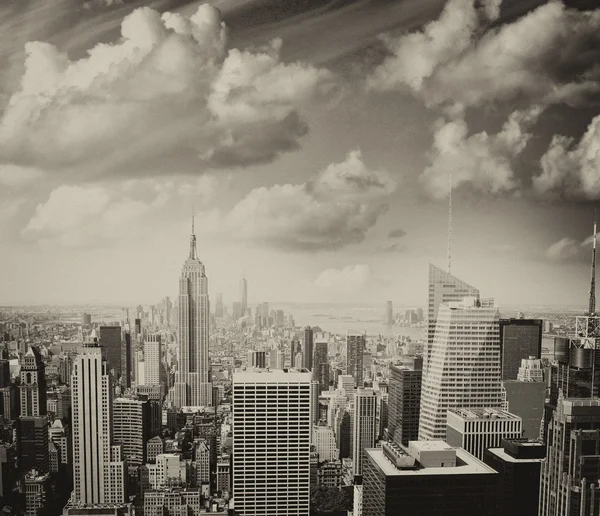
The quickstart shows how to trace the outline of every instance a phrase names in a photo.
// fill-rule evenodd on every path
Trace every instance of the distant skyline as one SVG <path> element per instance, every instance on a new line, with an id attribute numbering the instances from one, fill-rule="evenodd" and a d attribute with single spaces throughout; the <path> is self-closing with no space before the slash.
<path id="1" fill-rule="evenodd" d="M 587 306 L 594 211 L 600 197 L 600 8 L 593 2 L 526 0 L 422 0 L 321 2 L 314 0 L 286 5 L 279 0 L 217 0 L 208 4 L 178 0 L 49 0 L 42 3 L 27 0 L 0 5 L 0 293 L 0 305 L 151 304 L 168 294 L 174 299 L 189 240 L 192 208 L 196 213 L 199 258 L 205 266 L 212 296 L 221 291 L 228 306 L 238 298 L 241 274 L 248 279 L 249 305 L 279 299 L 289 302 L 357 302 L 425 306 L 428 262 L 446 268 L 449 179 L 453 186 L 452 273 L 504 306 Z"/>

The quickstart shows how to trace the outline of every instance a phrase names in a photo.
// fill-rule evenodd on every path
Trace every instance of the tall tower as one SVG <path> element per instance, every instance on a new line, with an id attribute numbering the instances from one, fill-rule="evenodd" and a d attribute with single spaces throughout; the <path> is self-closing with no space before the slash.
<path id="1" fill-rule="evenodd" d="M 428 302 L 427 325 L 427 340 L 424 352 L 424 373 L 428 368 L 430 355 L 436 328 L 436 323 L 439 306 L 444 303 L 460 301 L 467 296 L 473 296 L 479 299 L 479 290 L 447 272 L 432 264 L 429 264 L 429 281 Z"/>
<path id="2" fill-rule="evenodd" d="M 147 335 L 144 340 L 144 375 L 145 385 L 161 385 L 161 372 L 162 348 L 161 335 L 157 333 Z"/>
<path id="3" fill-rule="evenodd" d="M 194 231 L 194 222 L 192 217 L 192 230 L 190 241 L 189 257 L 184 264 L 179 282 L 178 323 L 179 353 L 179 360 L 178 371 L 175 376 L 174 395 L 174 402 L 177 407 L 188 406 L 211 406 L 212 390 L 209 375 L 209 331 L 210 311 L 209 306 L 208 283 L 204 266 L 197 256 L 196 239 Z"/>
<path id="4" fill-rule="evenodd" d="M 42 357 L 37 348 L 30 346 L 27 351 L 22 360 L 20 374 L 21 383 L 19 387 L 20 391 L 20 398 L 21 416 L 29 416 L 34 417 L 46 415 L 47 412 L 46 401 L 47 394 L 45 374 L 45 365 Z"/>
<path id="5" fill-rule="evenodd" d="M 588 315 L 592 317 L 596 315 L 595 283 L 596 252 L 597 228 L 597 223 L 595 219 L 594 221 L 593 247 L 592 252 L 591 277 L 591 283 L 589 295 Z"/>
<path id="6" fill-rule="evenodd" d="M 419 427 L 419 440 L 445 440 L 447 410 L 455 408 L 499 408 L 501 404 L 501 376 L 499 326 L 499 310 L 489 302 L 482 305 L 475 297 L 467 297 L 463 301 L 440 305 L 438 314 L 435 334 L 431 351 L 429 368 L 423 373 Z"/>
<path id="7" fill-rule="evenodd" d="M 377 433 L 376 420 L 376 411 L 377 399 L 375 393 L 372 389 L 367 389 L 359 388 L 354 396 L 353 440 L 353 451 L 352 455 L 353 461 L 353 475 L 362 475 L 362 469 L 364 453 L 365 449 L 374 447 Z"/>
<path id="8" fill-rule="evenodd" d="M 235 503 L 235 513 L 241 516 L 308 516 L 310 500 L 311 374 L 288 369 L 280 370 L 260 370 L 235 371 L 233 375 L 233 492 Z"/>
<path id="9" fill-rule="evenodd" d="M 246 311 L 248 307 L 247 298 L 247 281 L 244 276 L 240 281 L 239 292 L 240 296 L 241 314 L 242 318 L 246 315 Z"/>
<path id="10" fill-rule="evenodd" d="M 307 326 L 304 331 L 304 343 L 302 348 L 303 358 L 303 367 L 304 367 L 312 371 L 313 367 L 313 331 L 311 327 Z"/>
<path id="11" fill-rule="evenodd" d="M 73 439 L 73 475 L 74 489 L 71 501 L 73 505 L 106 504 L 119 504 L 125 502 L 125 464 L 121 456 L 121 447 L 112 443 L 112 409 L 111 382 L 107 364 L 102 355 L 101 347 L 94 342 L 80 349 L 73 365 L 73 374 L 71 380 Z"/>
<path id="12" fill-rule="evenodd" d="M 346 364 L 347 374 L 354 377 L 356 387 L 363 387 L 363 360 L 364 350 L 366 346 L 366 333 L 348 333 L 347 336 Z"/>

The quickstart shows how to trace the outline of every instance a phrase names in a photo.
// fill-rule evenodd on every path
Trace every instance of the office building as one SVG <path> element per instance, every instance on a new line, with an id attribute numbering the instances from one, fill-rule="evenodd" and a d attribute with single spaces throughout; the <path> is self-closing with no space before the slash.
<path id="1" fill-rule="evenodd" d="M 21 381 L 19 386 L 20 396 L 20 415 L 25 417 L 34 417 L 47 415 L 47 388 L 45 374 L 45 365 L 42 356 L 37 348 L 30 346 L 21 361 L 20 378 Z"/>
<path id="2" fill-rule="evenodd" d="M 538 510 L 540 479 L 541 466 L 546 454 L 546 448 L 542 442 L 523 439 L 502 440 L 502 447 L 488 449 L 484 455 L 484 462 L 499 473 L 499 497 L 500 501 L 499 516 L 538 516 Z"/>
<path id="3" fill-rule="evenodd" d="M 155 385 L 161 385 L 162 349 L 161 334 L 147 334 L 144 339 L 144 385 L 150 386 Z"/>
<path id="4" fill-rule="evenodd" d="M 243 276 L 240 282 L 239 290 L 240 302 L 240 312 L 242 317 L 246 315 L 246 312 L 248 308 L 247 293 L 247 281 Z"/>
<path id="5" fill-rule="evenodd" d="M 342 488 L 342 482 L 343 468 L 340 460 L 333 460 L 335 461 L 323 462 L 318 465 L 317 472 L 317 485 L 338 488 Z"/>
<path id="6" fill-rule="evenodd" d="M 502 404 L 502 396 L 500 376 L 499 321 L 499 311 L 490 301 L 482 306 L 478 299 L 471 297 L 459 302 L 439 305 L 435 334 L 430 352 L 429 366 L 423 375 L 419 428 L 419 440 L 446 440 L 446 414 L 449 409 L 460 408 L 500 408 Z"/>
<path id="7" fill-rule="evenodd" d="M 302 349 L 303 357 L 303 366 L 311 371 L 313 370 L 313 341 L 314 337 L 312 328 L 308 325 L 304 330 L 304 341 Z"/>
<path id="8" fill-rule="evenodd" d="M 335 434 L 331 427 L 323 425 L 315 425 L 313 428 L 313 438 L 312 442 L 319 457 L 319 462 L 332 461 L 339 459 L 339 450 L 337 446 Z"/>
<path id="9" fill-rule="evenodd" d="M 219 293 L 216 295 L 215 306 L 215 317 L 220 318 L 222 318 L 224 314 L 223 305 L 223 300 L 222 295 L 223 294 Z"/>
<path id="10" fill-rule="evenodd" d="M 371 389 L 367 389 L 359 388 L 354 395 L 354 400 L 352 456 L 353 462 L 353 475 L 362 475 L 362 469 L 364 450 L 375 446 L 377 432 L 376 423 L 376 397 L 375 392 Z"/>
<path id="11" fill-rule="evenodd" d="M 313 380 L 319 381 L 319 388 L 320 392 L 329 390 L 330 374 L 330 367 L 328 357 L 328 342 L 325 340 L 317 340 L 314 344 L 314 351 L 312 373 Z"/>
<path id="12" fill-rule="evenodd" d="M 149 401 L 144 401 L 128 398 L 116 398 L 113 403 L 113 416 L 112 421 L 113 443 L 123 445 L 122 452 L 128 466 L 140 466 L 146 462 L 146 444 L 149 438 L 149 434 L 150 410 Z"/>
<path id="13" fill-rule="evenodd" d="M 352 396 L 354 392 L 355 388 L 355 381 L 353 375 L 338 375 L 338 389 L 343 389 L 346 396 Z"/>
<path id="14" fill-rule="evenodd" d="M 176 407 L 189 406 L 210 406 L 212 392 L 209 374 L 209 327 L 210 313 L 208 287 L 208 279 L 205 273 L 205 267 L 197 257 L 196 238 L 192 221 L 192 233 L 190 239 L 189 257 L 184 264 L 179 282 L 178 315 L 179 362 L 174 384 L 174 403 Z"/>
<path id="15" fill-rule="evenodd" d="M 216 484 L 217 490 L 221 492 L 224 497 L 231 491 L 230 483 L 231 469 L 231 465 L 229 457 L 225 455 L 225 457 L 220 458 L 217 464 L 217 471 L 216 475 L 217 485 Z"/>
<path id="16" fill-rule="evenodd" d="M 125 388 L 131 388 L 133 377 L 133 369 L 134 349 L 132 345 L 132 337 L 129 322 L 127 319 L 123 329 L 123 340 L 124 346 L 123 346 L 121 362 L 123 367 L 123 374 L 121 378 L 123 384 Z"/>
<path id="17" fill-rule="evenodd" d="M 160 489 L 168 487 L 175 487 L 185 485 L 188 479 L 187 475 L 186 462 L 181 460 L 180 455 L 175 453 L 165 453 L 157 456 L 155 464 L 147 464 L 149 485 L 153 489 Z"/>
<path id="18" fill-rule="evenodd" d="M 162 438 L 157 435 L 148 440 L 146 447 L 146 460 L 151 463 L 155 463 L 158 456 L 164 453 L 165 449 L 164 442 Z"/>
<path id="19" fill-rule="evenodd" d="M 394 321 L 393 310 L 393 305 L 392 301 L 387 301 L 384 312 L 384 323 L 389 326 L 393 325 Z"/>
<path id="20" fill-rule="evenodd" d="M 100 326 L 99 330 L 100 344 L 108 365 L 109 371 L 116 380 L 122 376 L 122 330 L 120 326 L 115 325 L 109 326 Z"/>
<path id="21" fill-rule="evenodd" d="M 300 343 L 297 339 L 293 339 L 290 344 L 290 367 L 294 367 L 294 364 L 296 360 L 298 353 L 301 353 L 301 348 Z"/>
<path id="22" fill-rule="evenodd" d="M 195 485 L 199 486 L 210 483 L 210 453 L 209 446 L 206 440 L 201 439 L 194 442 L 193 455 L 192 457 L 195 464 Z"/>
<path id="23" fill-rule="evenodd" d="M 479 290 L 445 271 L 429 263 L 429 285 L 427 315 L 427 340 L 424 352 L 424 371 L 426 372 L 428 368 L 429 360 L 436 330 L 436 325 L 439 307 L 443 304 L 446 305 L 451 302 L 458 302 L 467 297 L 474 297 L 479 298 Z"/>
<path id="24" fill-rule="evenodd" d="M 52 498 L 52 492 L 50 483 L 50 474 L 32 469 L 24 476 L 25 506 L 25 516 L 38 516 L 48 512 L 48 505 Z"/>
<path id="25" fill-rule="evenodd" d="M 412 441 L 407 449 L 394 443 L 384 442 L 381 448 L 365 449 L 365 460 L 362 487 L 362 516 L 395 516 L 399 514 L 449 516 L 496 516 L 498 504 L 497 495 L 499 476 L 497 472 L 462 449 L 454 449 L 442 441 Z"/>
<path id="26" fill-rule="evenodd" d="M 349 411 L 345 408 L 340 411 L 340 415 L 337 419 L 336 430 L 336 443 L 340 451 L 340 460 L 352 457 L 352 419 Z"/>
<path id="27" fill-rule="evenodd" d="M 248 355 L 247 366 L 253 368 L 265 368 L 267 364 L 266 363 L 266 352 L 264 351 L 249 350 Z"/>
<path id="28" fill-rule="evenodd" d="M 91 325 L 92 320 L 91 315 L 91 314 L 86 313 L 82 313 L 81 320 L 81 324 L 83 328 L 89 328 Z"/>
<path id="29" fill-rule="evenodd" d="M 547 458 L 542 462 L 541 470 L 539 516 L 596 515 L 599 507 L 598 488 L 600 478 L 600 399 L 596 398 L 559 398 L 548 428 Z"/>
<path id="30" fill-rule="evenodd" d="M 73 456 L 73 475 L 74 489 L 71 501 L 74 505 L 120 504 L 125 502 L 125 468 L 119 445 L 113 445 L 111 437 L 112 412 L 111 383 L 107 364 L 102 355 L 102 350 L 95 341 L 85 347 L 81 348 L 74 362 L 71 383 L 72 408 Z"/>
<path id="31" fill-rule="evenodd" d="M 259 370 L 235 371 L 233 375 L 233 483 L 232 488 L 235 506 L 235 513 L 241 516 L 308 516 L 310 511 L 310 442 L 311 434 L 310 407 L 311 375 L 308 371 L 284 370 Z"/>
<path id="32" fill-rule="evenodd" d="M 144 516 L 186 515 L 197 516 L 201 514 L 202 500 L 200 489 L 194 488 L 170 488 L 157 490 L 153 489 L 145 491 L 144 496 Z"/>
<path id="33" fill-rule="evenodd" d="M 414 441 L 418 440 L 423 358 L 419 357 L 412 357 L 412 360 L 405 360 L 403 365 L 396 365 L 390 364 L 389 375 L 388 423 L 387 427 L 389 439 L 403 445 L 408 446 L 409 441 Z"/>
<path id="34" fill-rule="evenodd" d="M 366 346 L 366 333 L 348 333 L 346 340 L 346 373 L 354 378 L 354 386 L 359 387 L 363 387 L 363 357 Z"/>
<path id="35" fill-rule="evenodd" d="M 502 380 L 516 380 L 522 359 L 527 359 L 531 357 L 539 359 L 541 358 L 543 320 L 539 319 L 534 319 L 514 318 L 512 319 L 500 319 L 499 325 L 500 335 L 501 362 L 502 372 Z"/>
<path id="36" fill-rule="evenodd" d="M 490 448 L 498 448 L 501 444 L 503 439 L 518 439 L 522 437 L 522 421 L 520 417 L 505 411 L 494 408 L 474 408 L 470 409 L 452 409 L 447 412 L 447 437 L 446 442 L 451 446 L 462 448 L 482 461 L 485 451 Z"/>
<path id="37" fill-rule="evenodd" d="M 16 428 L 17 444 L 17 452 L 20 476 L 23 476 L 33 469 L 37 469 L 40 473 L 46 473 L 50 471 L 49 443 L 49 436 L 48 431 L 49 425 L 48 416 L 42 416 L 33 417 L 27 416 L 22 416 L 18 419 Z"/>

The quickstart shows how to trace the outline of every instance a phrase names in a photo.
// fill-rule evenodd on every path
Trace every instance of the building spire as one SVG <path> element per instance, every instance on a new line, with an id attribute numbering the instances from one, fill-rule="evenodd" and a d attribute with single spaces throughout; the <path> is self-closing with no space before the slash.
<path id="1" fill-rule="evenodd" d="M 189 258 L 192 259 L 197 259 L 196 237 L 195 234 L 195 223 L 194 210 L 192 210 L 192 228 L 190 240 L 190 251 Z"/>
<path id="2" fill-rule="evenodd" d="M 448 247 L 447 251 L 448 263 L 448 274 L 451 274 L 451 262 L 452 240 L 452 172 L 450 169 L 449 178 L 449 192 L 448 199 L 449 197 L 448 212 Z"/>
<path id="3" fill-rule="evenodd" d="M 590 316 L 594 316 L 596 313 L 595 285 L 596 252 L 597 232 L 597 210 L 595 210 L 594 224 L 593 243 L 592 253 L 591 276 L 591 281 L 589 303 L 588 312 Z"/>

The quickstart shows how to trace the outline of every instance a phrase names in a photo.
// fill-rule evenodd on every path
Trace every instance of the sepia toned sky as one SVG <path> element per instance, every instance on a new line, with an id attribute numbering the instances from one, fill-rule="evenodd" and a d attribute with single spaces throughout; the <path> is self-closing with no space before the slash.
<path id="1" fill-rule="evenodd" d="M 0 7 L 0 304 L 150 303 L 176 293 L 178 277 L 187 254 L 193 209 L 200 257 L 205 264 L 211 293 L 222 292 L 228 304 L 237 296 L 240 275 L 247 277 L 250 301 L 382 302 L 389 299 L 401 304 L 425 304 L 428 262 L 446 267 L 449 181 L 453 184 L 452 272 L 503 304 L 587 304 L 594 209 L 600 199 L 600 10 L 593 1 L 485 0 L 218 0 L 211 2 L 104 0 L 11 0 Z"/>

